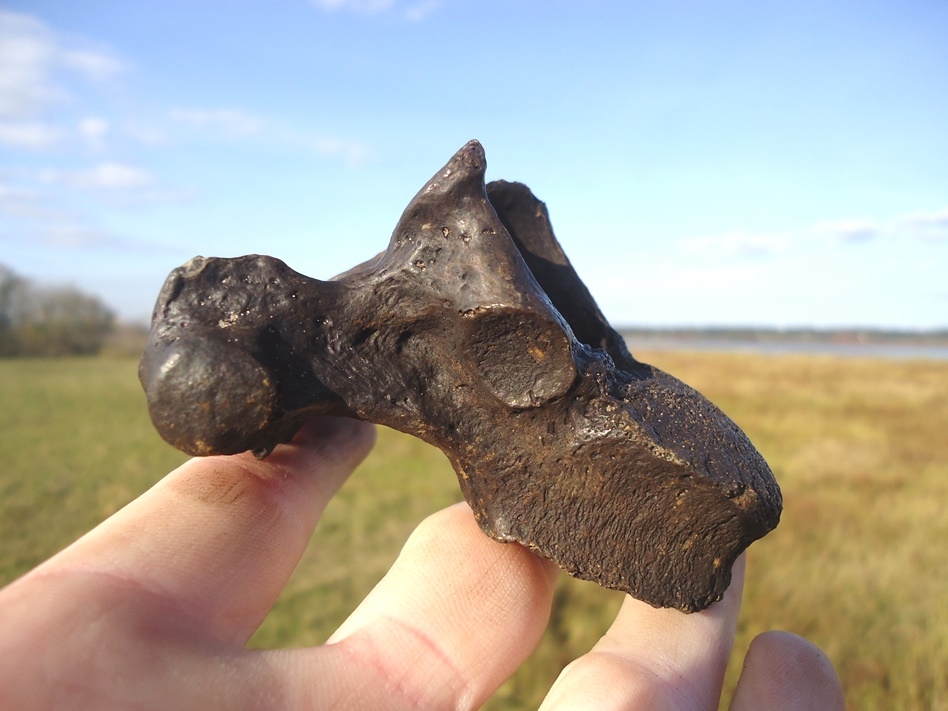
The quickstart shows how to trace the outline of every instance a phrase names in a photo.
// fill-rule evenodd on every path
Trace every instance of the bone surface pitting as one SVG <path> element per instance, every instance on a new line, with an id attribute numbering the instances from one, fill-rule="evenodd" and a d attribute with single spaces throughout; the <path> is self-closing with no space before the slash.
<path id="1" fill-rule="evenodd" d="M 472 140 L 427 183 L 406 208 L 384 253 L 328 282 L 302 276 L 274 257 L 195 258 L 170 274 L 158 298 L 140 373 L 153 423 L 168 443 L 196 456 L 253 450 L 261 457 L 290 438 L 309 415 L 324 414 L 359 418 L 411 433 L 440 448 L 452 462 L 465 497 L 485 533 L 499 541 L 521 543 L 576 576 L 626 592 L 653 605 L 695 612 L 720 599 L 730 582 L 732 563 L 748 545 L 778 525 L 782 496 L 769 468 L 742 431 L 705 397 L 664 372 L 633 359 L 620 335 L 610 327 L 554 237 L 546 208 L 524 185 L 500 181 L 484 186 L 485 158 L 481 144 Z"/>

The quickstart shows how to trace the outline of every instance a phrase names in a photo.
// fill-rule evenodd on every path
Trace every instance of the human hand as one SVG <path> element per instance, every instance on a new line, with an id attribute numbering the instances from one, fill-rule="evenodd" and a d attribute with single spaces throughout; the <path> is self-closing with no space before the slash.
<path id="1" fill-rule="evenodd" d="M 326 503 L 371 447 L 374 429 L 362 422 L 324 418 L 307 423 L 292 444 L 281 446 L 263 462 L 246 455 L 192 460 L 67 549 L 0 592 L 0 709 L 430 709 L 479 707 L 530 654 L 548 622 L 557 568 L 519 546 L 499 544 L 482 535 L 466 505 L 453 506 L 430 517 L 412 535 L 390 572 L 323 647 L 293 650 L 247 650 L 244 645 L 267 614 L 299 560 Z M 595 648 L 568 667 L 553 687 L 542 709 L 715 709 L 740 607 L 744 563 L 739 561 L 724 601 L 693 615 L 655 609 L 628 597 L 612 627 Z M 844 708 L 839 684 L 827 657 L 803 639 L 783 633 L 766 633 L 752 643 L 731 709 L 835 710 Z"/>

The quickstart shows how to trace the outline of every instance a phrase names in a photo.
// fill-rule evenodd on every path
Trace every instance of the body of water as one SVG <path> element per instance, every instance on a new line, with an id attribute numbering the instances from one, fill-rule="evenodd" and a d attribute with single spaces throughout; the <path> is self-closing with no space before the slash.
<path id="1" fill-rule="evenodd" d="M 634 355 L 638 351 L 661 350 L 678 351 L 687 350 L 752 353 L 770 355 L 823 355 L 841 357 L 863 357 L 867 358 L 948 360 L 948 345 L 903 344 L 897 343 L 838 343 L 819 341 L 765 341 L 663 337 L 659 336 L 627 337 L 627 344 Z"/>

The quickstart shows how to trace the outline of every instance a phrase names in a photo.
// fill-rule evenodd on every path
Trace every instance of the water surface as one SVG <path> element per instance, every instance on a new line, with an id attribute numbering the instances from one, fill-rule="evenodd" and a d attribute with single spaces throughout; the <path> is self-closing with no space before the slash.
<path id="1" fill-rule="evenodd" d="M 678 338 L 667 336 L 630 336 L 625 340 L 634 355 L 637 351 L 665 350 L 675 351 L 741 352 L 768 355 L 824 355 L 840 357 L 859 357 L 908 360 L 912 359 L 935 360 L 948 360 L 948 345 L 897 343 L 858 343 L 850 342 L 838 343 L 826 341 L 766 341 L 707 338 Z"/>

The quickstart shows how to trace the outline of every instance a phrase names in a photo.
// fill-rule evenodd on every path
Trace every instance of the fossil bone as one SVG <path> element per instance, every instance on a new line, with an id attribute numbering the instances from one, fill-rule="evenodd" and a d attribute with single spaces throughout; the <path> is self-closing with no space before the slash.
<path id="1" fill-rule="evenodd" d="M 664 372 L 635 360 L 601 313 L 555 239 L 545 207 L 523 184 L 499 182 L 484 186 L 485 158 L 480 144 L 472 140 L 427 183 L 406 208 L 384 253 L 328 282 L 302 276 L 274 257 L 196 258 L 171 273 L 159 295 L 140 372 L 153 422 L 166 441 L 195 456 L 253 450 L 261 457 L 292 436 L 306 417 L 316 413 L 361 418 L 415 435 L 443 450 L 456 470 L 462 490 L 484 532 L 499 541 L 519 542 L 577 576 L 626 592 L 653 605 L 695 612 L 720 599 L 730 582 L 732 563 L 747 546 L 778 524 L 782 496 L 769 468 L 741 430 L 703 396 Z"/>

